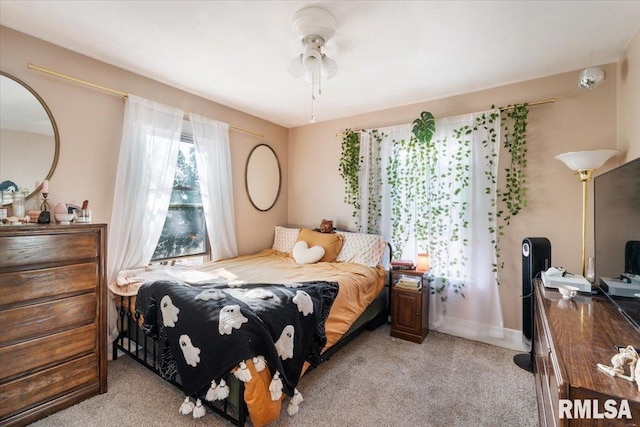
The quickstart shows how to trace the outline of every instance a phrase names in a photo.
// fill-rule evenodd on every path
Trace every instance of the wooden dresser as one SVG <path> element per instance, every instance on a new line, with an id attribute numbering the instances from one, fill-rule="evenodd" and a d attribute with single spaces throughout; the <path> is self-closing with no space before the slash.
<path id="1" fill-rule="evenodd" d="M 537 280 L 536 289 L 534 335 L 534 366 L 540 422 L 541 426 L 640 426 L 640 394 L 635 383 L 609 376 L 597 368 L 598 363 L 610 365 L 612 356 L 617 353 L 615 345 L 640 347 L 640 334 L 609 300 L 602 296 L 578 296 L 572 300 L 563 300 L 557 290 L 546 288 Z M 593 399 L 598 399 L 598 411 L 601 416 L 606 412 L 613 414 L 604 407 L 604 401 L 615 398 L 616 410 L 621 408 L 622 400 L 627 400 L 633 418 L 611 419 L 597 415 L 593 407 Z M 560 399 L 590 401 L 591 417 L 564 417 L 567 411 L 560 411 Z"/>
<path id="2" fill-rule="evenodd" d="M 107 392 L 106 335 L 106 224 L 58 225 L 32 225 L 0 226 L 0 425 L 25 425 L 97 394 Z"/>

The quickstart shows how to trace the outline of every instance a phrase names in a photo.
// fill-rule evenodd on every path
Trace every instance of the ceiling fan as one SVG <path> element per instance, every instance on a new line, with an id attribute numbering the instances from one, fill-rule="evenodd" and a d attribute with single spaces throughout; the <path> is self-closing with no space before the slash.
<path id="1" fill-rule="evenodd" d="M 291 18 L 292 29 L 299 38 L 303 46 L 303 52 L 290 61 L 288 69 L 291 74 L 297 78 L 303 77 L 312 84 L 312 101 L 310 122 L 315 122 L 314 104 L 316 93 L 321 94 L 321 78 L 330 79 L 336 75 L 338 67 L 335 61 L 322 53 L 322 48 L 325 44 L 335 33 L 336 21 L 333 15 L 325 9 L 317 7 L 306 7 L 297 11 Z"/>

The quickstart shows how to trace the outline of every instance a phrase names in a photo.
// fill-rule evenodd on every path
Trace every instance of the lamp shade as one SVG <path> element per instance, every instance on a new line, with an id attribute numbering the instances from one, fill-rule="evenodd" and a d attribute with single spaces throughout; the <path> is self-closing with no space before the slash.
<path id="1" fill-rule="evenodd" d="M 610 158 L 619 152 L 616 150 L 590 150 L 592 151 L 569 152 L 558 155 L 555 158 L 563 162 L 572 170 L 578 171 L 581 170 L 594 170 L 600 168 Z"/>
<path id="2" fill-rule="evenodd" d="M 426 271 L 430 270 L 431 267 L 430 262 L 430 255 L 426 253 L 420 253 L 418 254 L 417 255 L 417 264 L 416 269 L 419 271 Z"/>

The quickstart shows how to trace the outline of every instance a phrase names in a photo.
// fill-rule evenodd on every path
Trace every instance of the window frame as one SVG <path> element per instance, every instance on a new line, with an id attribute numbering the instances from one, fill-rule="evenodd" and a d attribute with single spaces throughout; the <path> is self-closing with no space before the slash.
<path id="1" fill-rule="evenodd" d="M 204 230 L 203 251 L 195 254 L 190 254 L 174 256 L 163 258 L 151 258 L 149 265 L 166 265 L 187 264 L 195 264 L 188 261 L 189 259 L 202 258 L 201 264 L 211 260 L 211 250 L 204 211 L 204 207 L 201 200 L 199 208 L 203 210 L 202 211 L 204 226 Z M 195 144 L 192 135 L 183 131 L 180 140 L 181 143 L 193 144 L 194 149 L 195 151 Z M 193 207 L 193 204 L 173 204 L 170 202 L 168 210 Z M 191 191 L 193 187 L 179 186 L 172 187 L 172 192 L 183 190 Z M 200 194 L 200 185 L 198 185 L 198 191 Z M 160 242 L 159 239 L 156 249 Z M 165 217 L 165 221 L 168 215 Z"/>

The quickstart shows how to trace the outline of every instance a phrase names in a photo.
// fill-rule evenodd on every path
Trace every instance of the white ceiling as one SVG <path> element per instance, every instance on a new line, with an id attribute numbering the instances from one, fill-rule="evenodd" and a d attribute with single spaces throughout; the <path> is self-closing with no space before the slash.
<path id="1" fill-rule="evenodd" d="M 287 127 L 303 126 L 309 122 L 311 87 L 304 79 L 297 80 L 286 71 L 289 61 L 303 50 L 291 29 L 290 18 L 300 8 L 312 5 L 326 8 L 336 17 L 337 32 L 326 44 L 324 53 L 338 62 L 339 72 L 332 80 L 324 82 L 315 106 L 317 122 L 455 95 L 616 61 L 640 26 L 640 1 L 240 1 L 30 1 L 0 0 L 0 24 L 94 58 Z M 91 81 L 93 76 L 74 76 Z"/>

